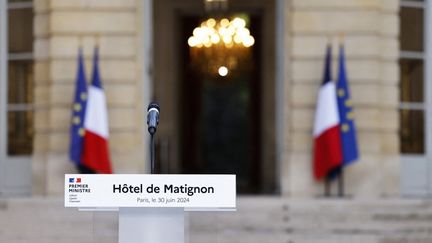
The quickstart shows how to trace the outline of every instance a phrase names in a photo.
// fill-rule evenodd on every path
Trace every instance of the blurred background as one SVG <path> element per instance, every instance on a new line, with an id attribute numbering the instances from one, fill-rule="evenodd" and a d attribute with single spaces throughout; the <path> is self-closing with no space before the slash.
<path id="1" fill-rule="evenodd" d="M 99 68 L 108 107 L 109 137 L 109 152 L 114 173 L 149 173 L 149 139 L 146 122 L 147 106 L 152 99 L 160 102 L 161 114 L 156 140 L 157 172 L 169 174 L 237 173 L 238 211 L 234 213 L 190 213 L 187 217 L 187 242 L 282 242 L 286 243 L 351 242 L 391 243 L 402 242 L 432 242 L 432 34 L 432 0 L 159 0 L 0 0 L 0 242 L 117 242 L 117 213 L 83 212 L 63 208 L 64 173 L 78 173 L 69 156 L 71 117 L 77 77 L 78 55 L 81 46 L 87 77 L 90 81 L 94 48 L 99 47 Z M 356 162 L 343 168 L 342 194 L 340 178 L 315 180 L 313 176 L 313 131 L 317 98 L 323 78 L 326 46 L 331 46 L 333 61 L 330 65 L 333 79 L 338 79 L 340 45 L 344 45 L 346 71 L 351 97 L 346 105 L 353 108 L 359 156 Z"/>

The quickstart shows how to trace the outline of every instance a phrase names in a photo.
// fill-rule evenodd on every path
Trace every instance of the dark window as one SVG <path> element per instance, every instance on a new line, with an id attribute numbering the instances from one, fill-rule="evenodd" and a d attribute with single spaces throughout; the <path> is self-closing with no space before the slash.
<path id="1" fill-rule="evenodd" d="M 9 1 L 8 8 L 8 84 L 7 125 L 8 129 L 7 150 L 9 155 L 29 155 L 32 153 L 33 133 L 33 41 L 33 9 L 31 1 Z"/>

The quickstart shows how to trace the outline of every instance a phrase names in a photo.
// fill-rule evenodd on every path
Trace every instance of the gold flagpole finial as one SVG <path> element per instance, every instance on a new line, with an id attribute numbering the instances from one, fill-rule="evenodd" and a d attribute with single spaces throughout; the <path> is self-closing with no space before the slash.
<path id="1" fill-rule="evenodd" d="M 95 36 L 95 45 L 98 49 L 100 46 L 100 33 L 97 33 Z"/>
<path id="2" fill-rule="evenodd" d="M 333 41 L 333 36 L 331 35 L 327 35 L 327 44 L 331 46 Z"/>
<path id="3" fill-rule="evenodd" d="M 83 37 L 81 34 L 78 38 L 78 46 L 79 48 L 83 48 Z"/>
<path id="4" fill-rule="evenodd" d="M 344 44 L 345 38 L 345 32 L 340 32 L 339 35 L 339 40 L 340 44 Z"/>

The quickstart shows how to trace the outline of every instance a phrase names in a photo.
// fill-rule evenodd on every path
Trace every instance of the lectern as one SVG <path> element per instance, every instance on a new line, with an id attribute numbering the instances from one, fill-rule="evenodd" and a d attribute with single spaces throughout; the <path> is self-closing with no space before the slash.
<path id="1" fill-rule="evenodd" d="M 78 208 L 82 211 L 119 211 L 119 243 L 143 242 L 148 243 L 184 243 L 184 211 L 236 211 L 236 175 L 179 175 L 147 174 L 118 174 L 112 175 L 78 174 L 65 174 L 65 207 L 73 207 Z"/>

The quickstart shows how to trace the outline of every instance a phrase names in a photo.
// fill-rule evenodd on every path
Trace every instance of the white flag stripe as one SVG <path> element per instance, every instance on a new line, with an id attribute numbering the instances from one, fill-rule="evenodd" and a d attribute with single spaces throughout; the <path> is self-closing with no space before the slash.
<path id="1" fill-rule="evenodd" d="M 91 85 L 88 91 L 88 98 L 85 117 L 84 126 L 85 129 L 107 139 L 109 135 L 108 126 L 107 112 L 106 103 L 106 98 L 103 90 Z"/>
<path id="2" fill-rule="evenodd" d="M 321 86 L 319 91 L 317 103 L 317 107 L 315 116 L 314 127 L 313 133 L 314 137 L 318 137 L 321 133 L 330 128 L 339 124 L 339 119 L 337 103 L 336 90 L 336 86 L 334 82 L 330 81 Z"/>

